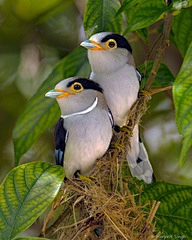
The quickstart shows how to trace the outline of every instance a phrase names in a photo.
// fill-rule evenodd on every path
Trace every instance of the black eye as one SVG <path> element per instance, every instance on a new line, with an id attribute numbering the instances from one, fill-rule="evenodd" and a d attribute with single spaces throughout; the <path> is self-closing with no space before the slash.
<path id="1" fill-rule="evenodd" d="M 111 42 L 108 43 L 108 45 L 111 49 L 112 48 L 115 46 L 115 43 L 111 41 Z"/>
<path id="2" fill-rule="evenodd" d="M 107 41 L 106 44 L 109 49 L 115 49 L 117 46 L 117 44 L 115 40 L 113 39 L 111 39 Z"/>
<path id="3" fill-rule="evenodd" d="M 83 89 L 82 85 L 79 83 L 75 83 L 71 86 L 71 90 L 75 92 L 81 92 Z"/>
<path id="4" fill-rule="evenodd" d="M 76 84 L 74 86 L 74 90 L 78 90 L 77 91 L 81 89 L 82 87 L 80 85 Z"/>

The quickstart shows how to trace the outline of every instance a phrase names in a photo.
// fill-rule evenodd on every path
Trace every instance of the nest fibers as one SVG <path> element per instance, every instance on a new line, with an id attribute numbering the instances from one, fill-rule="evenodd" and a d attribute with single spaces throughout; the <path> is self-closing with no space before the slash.
<path id="1" fill-rule="evenodd" d="M 144 240 L 157 239 L 161 234 L 154 235 L 155 228 L 154 217 L 160 202 L 154 201 L 149 212 L 146 212 L 145 207 L 150 204 L 140 205 L 135 201 L 136 196 L 131 193 L 128 187 L 128 183 L 136 185 L 127 174 L 127 161 L 125 160 L 126 152 L 124 151 L 129 143 L 130 134 L 121 132 L 113 137 L 114 145 L 118 147 L 114 149 L 110 148 L 103 158 L 97 162 L 97 166 L 91 178 L 68 180 L 61 191 L 59 196 L 55 201 L 49 214 L 44 224 L 43 235 L 52 239 L 63 240 L 93 240 L 100 239 L 105 240 L 110 239 L 119 240 L 123 239 L 130 240 Z M 147 97 L 141 96 L 136 102 L 130 112 L 128 125 L 131 130 L 146 110 Z M 62 206 L 62 212 L 60 216 L 51 227 L 46 230 L 47 224 L 54 214 L 56 209 Z"/>

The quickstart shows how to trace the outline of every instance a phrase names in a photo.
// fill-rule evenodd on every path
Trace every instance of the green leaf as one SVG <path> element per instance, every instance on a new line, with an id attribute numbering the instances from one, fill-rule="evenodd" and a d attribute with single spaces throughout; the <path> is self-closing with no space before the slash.
<path id="1" fill-rule="evenodd" d="M 0 62 L 0 85 L 1 83 L 0 89 L 1 89 L 6 86 L 10 84 L 14 81 L 17 76 L 17 71 L 19 60 L 19 53 L 16 53 L 12 52 L 10 53 L 1 53 L 0 56 L 1 61 Z"/>
<path id="2" fill-rule="evenodd" d="M 141 28 L 143 29 L 139 29 L 136 31 L 139 37 L 145 41 L 147 44 L 148 42 L 148 28 Z"/>
<path id="3" fill-rule="evenodd" d="M 37 0 L 32 0 L 34 1 L 28 0 L 12 0 L 10 1 L 12 9 L 14 10 L 14 14 L 20 19 L 24 20 L 25 21 L 29 21 L 35 19 L 39 16 L 43 14 L 44 14 L 52 9 L 62 2 L 61 0 L 48 0 L 50 1 L 45 0 L 41 0 L 41 5 L 40 2 Z"/>
<path id="4" fill-rule="evenodd" d="M 174 34 L 174 38 L 178 48 L 183 56 L 184 56 L 192 40 L 192 31 L 189 31 L 189 29 L 192 29 L 192 8 L 188 8 L 190 9 L 183 9 L 181 12 L 181 13 L 174 17 L 173 21 L 172 28 Z"/>
<path id="5" fill-rule="evenodd" d="M 161 65 L 158 72 L 157 73 L 155 80 L 153 83 L 152 87 L 155 88 L 159 88 L 167 86 L 172 85 L 174 81 L 174 77 L 170 70 L 168 68 L 165 64 L 161 64 Z M 138 69 L 142 76 L 141 87 L 142 88 L 144 87 L 148 78 L 153 65 L 153 61 L 148 61 L 138 67 Z"/>
<path id="6" fill-rule="evenodd" d="M 182 65 L 174 84 L 173 88 L 173 92 L 174 102 L 176 110 L 176 120 L 179 131 L 184 137 L 191 135 L 192 131 L 192 120 L 191 122 L 192 116 L 192 65 L 192 41 L 191 43 L 186 54 Z"/>
<path id="7" fill-rule="evenodd" d="M 176 112 L 176 120 L 179 132 L 183 135 L 184 139 L 183 137 L 182 148 L 180 158 L 180 163 L 181 167 L 183 165 L 185 161 L 186 155 L 188 151 L 192 145 L 192 139 L 191 141 L 192 135 L 191 136 L 192 130 L 192 104 L 191 106 L 192 98 L 192 46 L 192 42 L 191 42 L 185 56 L 182 66 L 173 86 L 173 95 Z"/>
<path id="8" fill-rule="evenodd" d="M 37 218 L 50 204 L 56 196 L 64 178 L 64 171 L 62 167 L 56 165 L 52 165 L 44 162 L 33 162 L 21 165 L 13 169 L 7 176 L 4 180 L 0 187 L 0 240 L 7 240 L 11 239 L 15 236 L 29 227 Z"/>
<path id="9" fill-rule="evenodd" d="M 38 91 L 28 102 L 26 106 L 21 114 L 18 119 L 15 127 L 13 133 L 14 146 L 15 154 L 15 162 L 17 166 L 21 157 L 32 145 L 44 131 L 55 124 L 58 119 L 60 115 L 59 108 L 55 100 L 45 98 L 45 93 L 55 87 L 56 84 L 63 79 L 66 78 L 77 75 L 81 72 L 81 76 L 88 76 L 90 69 L 88 66 L 87 51 L 81 47 L 79 47 L 58 63 L 58 64 L 54 70 L 45 81 L 42 85 Z"/>
<path id="10" fill-rule="evenodd" d="M 160 205 L 156 214 L 156 226 L 157 232 L 160 231 L 162 236 L 160 238 L 164 236 L 170 236 L 169 239 L 192 239 L 192 219 L 191 215 L 192 211 L 192 187 L 190 186 L 175 185 L 173 184 L 162 182 L 158 182 L 148 185 L 144 185 L 143 192 L 140 197 L 141 202 L 144 204 L 149 201 L 152 203 L 154 200 L 161 201 Z"/>
<path id="11" fill-rule="evenodd" d="M 84 16 L 84 28 L 86 35 L 88 38 L 92 35 L 98 32 L 112 32 L 121 33 L 122 23 L 122 16 L 120 15 L 116 16 L 116 13 L 120 7 L 121 6 L 119 0 L 96 0 L 98 1 L 92 0 L 88 0 Z"/>
<path id="12" fill-rule="evenodd" d="M 124 33 L 124 35 L 131 31 L 133 31 L 144 28 L 148 27 L 154 23 L 162 18 L 166 12 L 170 11 L 171 7 L 168 7 L 163 0 L 155 0 L 157 1 L 151 0 L 138 0 L 134 7 L 132 7 L 131 12 L 128 4 L 126 10 L 124 11 L 128 21 L 128 26 Z"/>
<path id="13" fill-rule="evenodd" d="M 185 137 L 184 138 L 182 143 L 182 147 L 180 157 L 180 166 L 182 167 L 184 164 L 186 157 L 187 153 L 192 145 L 192 134 L 190 134 Z"/>
<path id="14" fill-rule="evenodd" d="M 118 15 L 124 11 L 126 11 L 127 12 L 132 10 L 132 8 L 133 8 L 138 4 L 138 0 L 124 0 L 120 8 L 116 14 L 117 15 Z"/>

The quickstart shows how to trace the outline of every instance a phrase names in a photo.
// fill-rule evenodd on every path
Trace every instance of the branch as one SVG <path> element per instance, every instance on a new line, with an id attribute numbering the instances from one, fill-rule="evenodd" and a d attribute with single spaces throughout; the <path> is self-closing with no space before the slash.
<path id="1" fill-rule="evenodd" d="M 156 75 L 160 67 L 162 58 L 165 53 L 166 50 L 169 45 L 169 38 L 171 27 L 173 17 L 172 13 L 166 13 L 164 17 L 164 22 L 163 33 L 161 43 L 159 48 L 157 49 L 153 66 L 149 76 L 146 84 L 144 88 L 144 90 L 149 91 L 153 82 L 154 82 Z"/>
<path id="2" fill-rule="evenodd" d="M 163 88 L 152 89 L 150 90 L 150 94 L 151 96 L 157 93 L 169 90 L 171 90 L 173 86 L 171 85 L 172 86 L 161 87 Z"/>

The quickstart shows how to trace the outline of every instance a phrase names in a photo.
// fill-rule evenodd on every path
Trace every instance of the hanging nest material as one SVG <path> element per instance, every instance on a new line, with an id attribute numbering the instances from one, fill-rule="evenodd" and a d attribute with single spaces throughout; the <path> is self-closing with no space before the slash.
<path id="1" fill-rule="evenodd" d="M 124 177 L 126 151 L 130 145 L 130 140 L 131 134 L 122 133 L 115 135 L 115 142 L 119 149 L 109 149 L 106 155 L 100 160 L 99 160 L 91 181 L 85 181 L 78 179 L 67 182 L 61 192 L 61 194 L 55 202 L 45 222 L 43 230 L 44 236 L 54 239 L 63 240 L 89 240 L 100 239 L 105 240 L 110 239 L 119 240 L 123 239 L 136 240 L 149 240 L 158 238 L 160 234 L 154 234 L 155 226 L 154 217 L 160 203 L 155 201 L 149 209 L 149 202 L 141 206 L 136 199 L 136 195 L 132 194 L 128 186 L 135 183 L 126 173 Z M 168 46 L 170 30 L 173 17 L 171 13 L 166 13 L 164 17 L 164 26 L 160 46 L 156 49 L 156 53 L 153 66 L 144 89 L 149 91 L 161 64 L 161 60 Z M 140 94 L 139 98 L 133 106 L 128 115 L 128 119 L 127 124 L 129 129 L 133 129 L 147 109 L 146 104 L 149 99 L 149 95 L 144 94 Z M 65 206 L 58 220 L 47 229 L 46 228 L 49 221 L 52 217 L 56 209 L 60 205 Z M 162 91 L 171 89 L 171 86 L 160 89 L 156 89 L 150 92 L 150 95 Z M 147 204 L 149 212 L 144 211 Z M 139 195 L 139 186 L 138 193 Z"/>
<path id="2" fill-rule="evenodd" d="M 60 195 L 53 205 L 52 209 L 49 214 L 45 222 L 43 230 L 43 235 L 52 239 L 64 240 L 89 240 L 100 239 L 104 240 L 111 239 L 117 240 L 125 239 L 132 240 L 157 239 L 160 234 L 154 235 L 155 226 L 154 217 L 160 202 L 154 201 L 150 211 L 146 212 L 146 206 L 150 204 L 141 205 L 135 202 L 136 195 L 133 195 L 128 187 L 131 184 L 135 184 L 131 178 L 127 174 L 127 162 L 125 158 L 127 146 L 129 144 L 131 135 L 127 133 L 121 132 L 117 134 L 113 140 L 120 147 L 114 149 L 110 148 L 103 158 L 97 162 L 95 170 L 91 178 L 84 179 L 78 179 L 68 180 L 61 191 Z M 128 125 L 130 129 L 132 129 L 146 110 L 146 104 L 148 97 L 142 94 L 138 99 L 130 111 Z M 55 223 L 46 230 L 47 224 L 52 217 L 57 207 L 63 205 L 62 213 Z M 139 186 L 138 191 L 139 194 Z"/>

